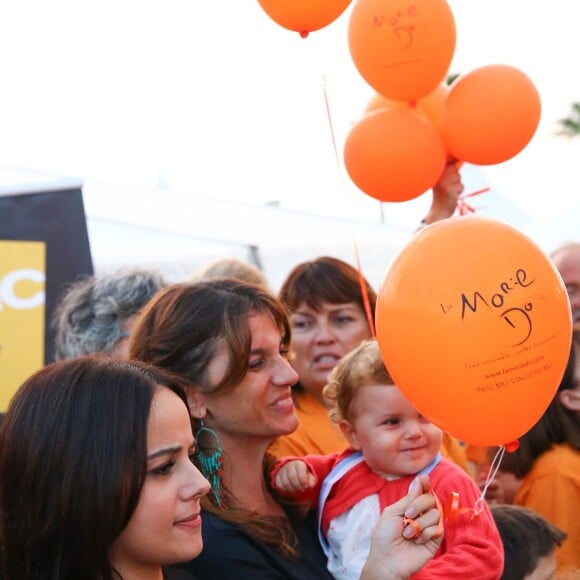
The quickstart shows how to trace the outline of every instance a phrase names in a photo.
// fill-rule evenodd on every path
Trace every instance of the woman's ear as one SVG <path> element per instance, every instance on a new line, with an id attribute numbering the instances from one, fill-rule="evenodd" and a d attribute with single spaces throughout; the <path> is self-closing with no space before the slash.
<path id="1" fill-rule="evenodd" d="M 339 427 L 342 433 L 349 443 L 352 448 L 356 450 L 360 450 L 361 448 L 360 442 L 353 424 L 345 419 L 342 419 L 339 423 Z"/>
<path id="2" fill-rule="evenodd" d="M 580 412 L 580 390 L 578 387 L 574 389 L 565 389 L 559 392 L 558 395 L 561 404 L 567 409 L 574 412 Z"/>
<path id="3" fill-rule="evenodd" d="M 207 409 L 206 406 L 205 395 L 193 388 L 188 388 L 186 394 L 189 406 L 190 412 L 193 418 L 199 419 L 203 419 L 205 417 Z"/>

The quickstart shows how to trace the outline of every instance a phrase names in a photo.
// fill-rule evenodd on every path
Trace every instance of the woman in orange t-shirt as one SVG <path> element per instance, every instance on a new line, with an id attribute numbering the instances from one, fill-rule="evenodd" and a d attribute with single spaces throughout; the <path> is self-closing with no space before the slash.
<path id="1" fill-rule="evenodd" d="M 556 552 L 559 572 L 580 572 L 580 495 L 580 345 L 577 341 L 580 337 L 576 336 L 565 373 L 555 396 L 544 414 L 534 427 L 521 438 L 518 450 L 505 456 L 502 463 L 502 469 L 523 480 L 514 500 L 515 504 L 530 508 L 567 533 L 568 537 Z"/>

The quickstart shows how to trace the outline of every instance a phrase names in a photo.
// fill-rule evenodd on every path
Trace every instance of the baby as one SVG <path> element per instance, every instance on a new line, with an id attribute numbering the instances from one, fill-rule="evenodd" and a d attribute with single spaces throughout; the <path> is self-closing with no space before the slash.
<path id="1" fill-rule="evenodd" d="M 394 384 L 383 362 L 376 340 L 367 340 L 345 356 L 333 371 L 324 390 L 324 395 L 331 408 L 331 418 L 338 423 L 350 446 L 345 452 L 324 456 L 287 457 L 277 463 L 271 475 L 272 484 L 279 492 L 318 507 L 320 541 L 328 559 L 328 569 L 336 580 L 358 579 L 369 552 L 372 531 L 383 509 L 406 494 L 414 477 L 419 474 L 429 474 L 433 492 L 443 502 L 453 502 L 453 507 L 446 515 L 444 540 L 434 558 L 413 579 L 459 579 L 496 580 L 501 577 L 503 566 L 503 549 L 497 528 L 485 501 L 478 502 L 478 514 L 472 511 L 481 493 L 477 485 L 464 471 L 439 455 L 443 432 L 424 418 Z"/>

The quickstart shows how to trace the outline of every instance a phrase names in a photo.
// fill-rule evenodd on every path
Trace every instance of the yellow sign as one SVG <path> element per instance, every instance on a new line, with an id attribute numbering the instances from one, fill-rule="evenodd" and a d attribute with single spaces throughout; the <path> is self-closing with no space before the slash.
<path id="1" fill-rule="evenodd" d="M 33 241 L 0 241 L 0 411 L 5 412 L 11 397 L 28 376 L 43 366 L 44 362 L 45 308 L 45 243 Z"/>

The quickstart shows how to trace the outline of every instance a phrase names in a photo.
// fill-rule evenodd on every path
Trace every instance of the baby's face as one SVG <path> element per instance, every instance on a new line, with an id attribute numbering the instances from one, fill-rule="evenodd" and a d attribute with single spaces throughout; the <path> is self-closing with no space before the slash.
<path id="1" fill-rule="evenodd" d="M 378 384 L 363 387 L 358 391 L 353 402 L 353 413 L 351 445 L 361 450 L 369 467 L 374 471 L 384 476 L 401 476 L 415 474 L 427 466 L 435 457 L 440 450 L 442 439 L 442 431 L 437 427 L 422 417 L 398 388 L 393 385 Z"/>

